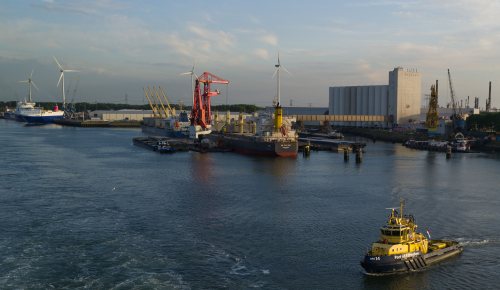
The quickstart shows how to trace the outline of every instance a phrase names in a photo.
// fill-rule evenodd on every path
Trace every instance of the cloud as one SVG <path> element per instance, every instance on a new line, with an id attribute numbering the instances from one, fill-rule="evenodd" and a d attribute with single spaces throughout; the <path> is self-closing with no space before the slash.
<path id="1" fill-rule="evenodd" d="M 209 41 L 215 45 L 213 46 L 223 49 L 228 49 L 234 45 L 234 37 L 229 33 L 221 30 L 215 31 L 210 30 L 200 26 L 192 24 L 188 26 L 188 31 L 192 32 L 196 36 L 202 39 Z"/>
<path id="2" fill-rule="evenodd" d="M 271 34 L 266 34 L 268 35 L 261 36 L 260 39 L 263 43 L 268 44 L 273 46 L 277 46 L 278 44 L 278 39 L 275 35 Z"/>
<path id="3" fill-rule="evenodd" d="M 254 55 L 260 58 L 265 60 L 269 59 L 269 52 L 265 49 L 261 48 L 257 48 L 259 49 L 254 50 Z"/>
<path id="4" fill-rule="evenodd" d="M 388 82 L 387 79 L 387 68 L 376 69 L 372 67 L 372 64 L 368 61 L 364 59 L 358 59 L 356 65 L 356 71 L 357 69 L 359 75 L 363 76 L 369 81 L 376 84 L 385 84 Z"/>
<path id="5" fill-rule="evenodd" d="M 429 45 L 417 44 L 419 43 L 403 42 L 405 43 L 401 43 L 396 46 L 396 51 L 401 54 L 416 55 L 423 55 L 436 54 L 441 51 L 440 50 L 437 46 Z"/>
<path id="6" fill-rule="evenodd" d="M 113 0 L 98 0 L 78 1 L 72 0 L 57 2 L 54 0 L 44 0 L 40 3 L 36 3 L 32 4 L 33 7 L 49 11 L 56 12 L 73 13 L 89 15 L 106 14 L 110 10 L 120 10 L 129 7 L 122 2 L 117 2 Z"/>

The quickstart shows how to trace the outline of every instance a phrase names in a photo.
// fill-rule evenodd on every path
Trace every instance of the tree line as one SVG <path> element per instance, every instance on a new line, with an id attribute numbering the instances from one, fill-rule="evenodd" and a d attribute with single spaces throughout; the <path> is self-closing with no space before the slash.
<path id="1" fill-rule="evenodd" d="M 71 104 L 75 111 L 80 112 L 102 110 L 150 110 L 151 108 L 148 104 L 142 105 L 123 104 L 109 103 L 92 103 L 82 102 L 80 103 L 75 103 Z M 212 111 L 228 111 L 236 112 L 253 113 L 264 108 L 253 105 L 247 104 L 235 104 L 231 105 L 220 105 L 212 106 Z M 8 108 L 13 109 L 16 107 L 16 101 L 9 101 L 5 102 L 0 102 L 0 111 L 4 111 Z M 45 109 L 51 109 L 57 104 L 54 102 L 37 102 L 37 106 L 41 107 Z M 177 110 L 191 110 L 191 106 L 183 106 L 179 104 L 171 104 L 171 107 Z"/>

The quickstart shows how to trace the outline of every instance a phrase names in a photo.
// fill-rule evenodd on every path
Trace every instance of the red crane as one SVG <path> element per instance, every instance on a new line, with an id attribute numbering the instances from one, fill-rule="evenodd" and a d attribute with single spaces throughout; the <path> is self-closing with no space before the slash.
<path id="1" fill-rule="evenodd" d="M 220 90 L 211 91 L 211 84 L 229 84 L 229 81 L 221 78 L 209 72 L 205 72 L 196 79 L 193 97 L 193 104 L 190 121 L 192 126 L 198 125 L 205 129 L 211 124 L 211 110 L 210 97 L 216 96 L 220 94 Z M 203 93 L 201 93 L 200 88 L 200 83 L 203 83 Z"/>

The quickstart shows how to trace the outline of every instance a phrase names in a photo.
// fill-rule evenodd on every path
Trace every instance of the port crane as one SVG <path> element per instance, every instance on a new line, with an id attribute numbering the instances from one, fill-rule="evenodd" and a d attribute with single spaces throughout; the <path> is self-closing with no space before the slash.
<path id="1" fill-rule="evenodd" d="M 192 126 L 199 126 L 205 129 L 209 128 L 211 124 L 211 107 L 210 98 L 216 96 L 220 94 L 219 90 L 211 91 L 211 84 L 229 84 L 229 81 L 221 78 L 209 72 L 204 72 L 203 74 L 196 78 L 193 96 L 193 105 L 191 113 L 190 121 Z M 203 91 L 201 91 L 201 85 L 199 84 L 203 84 Z"/>
<path id="2" fill-rule="evenodd" d="M 450 69 L 448 69 L 448 76 L 450 91 L 451 99 L 453 114 L 451 117 L 454 130 L 458 128 L 458 124 L 457 124 L 459 120 L 462 120 L 462 114 L 461 109 L 459 106 L 457 109 L 457 104 L 455 100 L 455 93 L 453 87 L 450 71 Z"/>
<path id="3" fill-rule="evenodd" d="M 438 83 L 436 80 L 436 85 L 432 85 L 431 88 L 431 93 L 430 97 L 429 104 L 428 112 L 426 116 L 426 127 L 429 129 L 436 129 L 438 126 L 438 114 L 437 110 L 438 102 Z"/>

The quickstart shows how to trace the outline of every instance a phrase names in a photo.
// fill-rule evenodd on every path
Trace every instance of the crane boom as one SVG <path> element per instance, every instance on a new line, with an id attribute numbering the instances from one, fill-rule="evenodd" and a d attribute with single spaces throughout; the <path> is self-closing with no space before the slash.
<path id="1" fill-rule="evenodd" d="M 154 104 L 151 100 L 149 96 L 150 92 L 149 89 L 149 85 L 147 89 L 144 86 L 143 90 L 146 98 L 147 99 L 152 111 L 153 115 L 154 118 L 161 117 L 161 116 L 162 115 L 158 116 L 158 110 Z"/>
<path id="2" fill-rule="evenodd" d="M 456 104 L 454 91 L 451 77 L 450 70 L 449 68 L 448 70 L 448 76 L 450 91 L 452 105 L 453 113 L 455 117 L 458 115 L 457 112 L 457 108 Z"/>
<path id="3" fill-rule="evenodd" d="M 165 118 L 168 118 L 169 116 L 169 114 L 166 109 L 160 97 L 159 91 L 157 90 L 155 86 L 153 86 L 153 90 L 158 100 L 160 105 L 161 105 L 160 116 L 161 118 L 161 112 L 163 112 L 165 116 Z M 158 106 L 159 108 L 160 110 L 160 106 Z"/>
<path id="4" fill-rule="evenodd" d="M 159 90 L 162 96 L 166 103 L 168 111 L 171 116 L 175 116 L 175 110 L 171 107 L 165 92 L 164 93 L 163 87 L 162 89 L 159 85 Z"/>
<path id="5" fill-rule="evenodd" d="M 191 115 L 191 125 L 198 125 L 205 129 L 211 125 L 211 108 L 210 97 L 216 96 L 220 94 L 219 90 L 211 91 L 211 84 L 228 84 L 229 81 L 221 78 L 209 72 L 205 72 L 196 79 L 193 97 L 193 105 Z M 203 84 L 203 89 L 201 89 L 200 84 Z"/>

